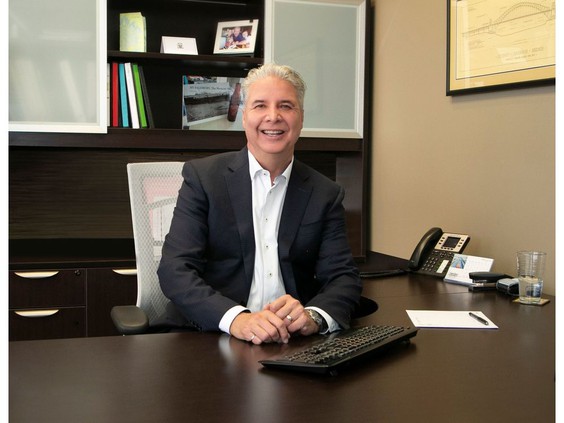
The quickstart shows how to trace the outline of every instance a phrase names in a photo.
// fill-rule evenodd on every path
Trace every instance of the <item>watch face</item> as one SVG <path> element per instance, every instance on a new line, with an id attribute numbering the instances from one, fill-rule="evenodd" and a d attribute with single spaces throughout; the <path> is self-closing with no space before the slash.
<path id="1" fill-rule="evenodd" d="M 309 310 L 308 308 L 308 313 L 312 319 L 317 325 L 320 329 L 324 326 L 323 325 L 324 320 L 320 315 L 319 313 L 314 310 Z"/>

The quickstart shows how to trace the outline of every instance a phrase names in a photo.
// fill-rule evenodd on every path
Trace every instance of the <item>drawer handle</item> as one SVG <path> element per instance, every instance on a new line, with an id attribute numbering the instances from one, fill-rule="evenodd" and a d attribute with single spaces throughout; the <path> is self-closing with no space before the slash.
<path id="1" fill-rule="evenodd" d="M 58 274 L 60 272 L 56 271 L 40 271 L 36 272 L 15 272 L 15 274 L 23 278 L 30 279 L 38 279 L 49 278 Z"/>
<path id="2" fill-rule="evenodd" d="M 19 311 L 15 311 L 15 313 L 22 317 L 31 318 L 37 318 L 53 316 L 60 311 L 57 309 L 52 309 L 50 310 L 37 310 Z"/>
<path id="3" fill-rule="evenodd" d="M 131 268 L 133 269 L 112 269 L 112 271 L 118 274 L 126 276 L 137 275 L 137 269 L 135 268 Z"/>

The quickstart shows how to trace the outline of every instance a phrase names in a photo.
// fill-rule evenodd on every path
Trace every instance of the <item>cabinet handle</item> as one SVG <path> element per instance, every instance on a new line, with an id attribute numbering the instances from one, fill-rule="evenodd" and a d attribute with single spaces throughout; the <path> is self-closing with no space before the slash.
<path id="1" fill-rule="evenodd" d="M 28 279 L 38 279 L 49 278 L 58 274 L 60 272 L 58 271 L 39 271 L 37 272 L 13 272 L 18 276 Z"/>
<path id="2" fill-rule="evenodd" d="M 59 309 L 53 309 L 49 310 L 37 310 L 19 311 L 15 311 L 16 314 L 22 317 L 31 318 L 36 318 L 47 317 L 52 316 L 59 312 Z"/>
<path id="3" fill-rule="evenodd" d="M 112 271 L 118 274 L 126 276 L 135 275 L 137 275 L 137 269 L 135 268 L 131 268 L 133 269 L 112 269 Z"/>

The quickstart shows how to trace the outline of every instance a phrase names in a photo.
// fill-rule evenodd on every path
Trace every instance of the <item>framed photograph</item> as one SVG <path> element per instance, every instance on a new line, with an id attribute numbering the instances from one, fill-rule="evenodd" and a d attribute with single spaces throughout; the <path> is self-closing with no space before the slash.
<path id="1" fill-rule="evenodd" d="M 218 24 L 214 48 L 214 54 L 221 54 L 250 55 L 254 54 L 259 19 L 247 20 L 225 22 L 219 22 Z"/>
<path id="2" fill-rule="evenodd" d="M 524 2 L 517 0 L 492 0 L 488 1 L 476 0 L 447 0 L 447 95 L 455 95 L 481 91 L 488 91 L 535 85 L 555 84 L 555 0 L 535 0 L 535 2 Z"/>
<path id="3" fill-rule="evenodd" d="M 242 115 L 240 111 L 241 101 L 241 90 L 242 78 L 221 76 L 191 75 L 182 75 L 182 129 L 199 130 L 242 130 Z"/>

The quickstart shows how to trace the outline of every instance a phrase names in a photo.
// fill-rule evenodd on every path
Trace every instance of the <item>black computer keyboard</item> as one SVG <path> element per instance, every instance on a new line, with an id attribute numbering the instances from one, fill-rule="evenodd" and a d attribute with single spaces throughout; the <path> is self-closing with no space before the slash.
<path id="1" fill-rule="evenodd" d="M 408 328 L 397 326 L 367 326 L 349 329 L 341 332 L 336 332 L 320 342 L 285 356 L 259 361 L 263 366 L 268 367 L 325 374 L 336 374 L 338 370 L 354 361 L 358 361 L 395 344 L 409 341 L 417 332 L 417 328 Z"/>

